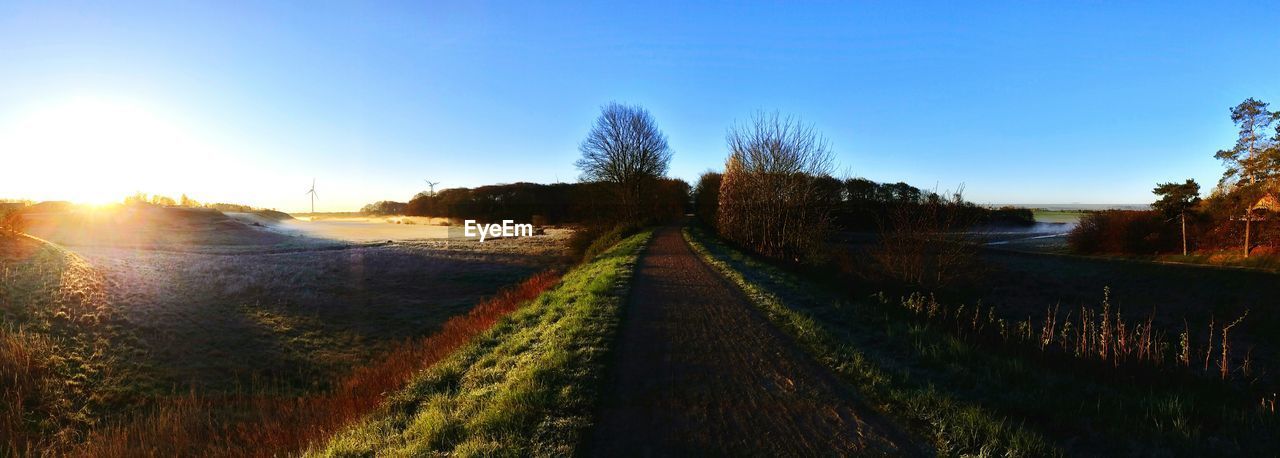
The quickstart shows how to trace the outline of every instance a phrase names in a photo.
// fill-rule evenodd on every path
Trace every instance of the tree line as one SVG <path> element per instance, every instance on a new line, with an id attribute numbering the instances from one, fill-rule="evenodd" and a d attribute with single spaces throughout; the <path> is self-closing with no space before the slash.
<path id="1" fill-rule="evenodd" d="M 643 219 L 668 219 L 678 217 L 683 214 L 687 205 L 688 185 L 682 180 L 663 177 L 656 177 L 644 186 L 647 190 L 643 196 L 629 196 L 633 201 L 614 200 L 620 192 L 613 183 L 594 181 L 571 183 L 542 184 L 522 182 L 481 186 L 473 188 L 449 188 L 433 193 L 420 193 L 406 203 L 380 202 L 365 207 L 364 212 L 375 214 L 398 214 L 447 218 L 452 220 L 473 219 L 480 221 L 498 221 L 504 219 L 513 219 L 519 221 L 533 221 L 537 224 L 601 224 L 633 216 Z"/>
<path id="2" fill-rule="evenodd" d="M 1249 98 L 1229 110 L 1229 117 L 1238 129 L 1234 146 L 1214 152 L 1214 157 L 1222 161 L 1224 169 L 1221 179 L 1206 197 L 1202 198 L 1200 184 L 1191 179 L 1157 184 L 1153 190 L 1156 200 L 1149 211 L 1106 211 L 1087 214 L 1067 239 L 1075 252 L 1129 254 L 1191 253 L 1198 250 L 1235 252 L 1246 258 L 1262 246 L 1266 252 L 1275 252 L 1280 245 L 1280 206 L 1275 199 L 1280 195 L 1280 111 L 1271 111 L 1267 102 Z"/>
<path id="3" fill-rule="evenodd" d="M 362 209 L 364 213 L 440 217 L 454 220 L 471 219 L 489 221 L 511 219 L 539 224 L 574 224 L 587 227 L 610 227 L 618 222 L 637 223 L 666 220 L 680 217 L 688 210 L 690 186 L 682 180 L 665 176 L 672 153 L 665 135 L 650 112 L 639 106 L 611 103 L 605 106 L 578 147 L 582 157 L 574 164 L 581 172 L 580 182 L 545 184 L 522 182 L 474 187 L 460 187 L 420 192 L 407 202 L 382 201 L 369 204 Z"/>
<path id="4" fill-rule="evenodd" d="M 580 158 L 575 164 L 582 173 L 579 182 L 549 184 L 517 183 L 421 192 L 405 203 L 385 201 L 367 205 L 363 211 L 376 214 L 402 213 L 408 215 L 492 221 L 502 219 L 528 220 L 540 224 L 577 224 L 587 229 L 580 233 L 597 235 L 612 227 L 673 219 L 692 211 L 727 240 L 763 256 L 790 262 L 809 262 L 820 256 L 834 231 L 905 230 L 908 225 L 920 230 L 920 222 L 894 216 L 925 211 L 937 217 L 935 232 L 966 230 L 977 224 L 1033 224 L 1031 212 L 1025 209 L 988 209 L 965 201 L 959 196 L 928 191 L 903 183 L 879 183 L 862 178 L 839 179 L 832 176 L 834 156 L 827 140 L 811 126 L 792 116 L 762 112 L 730 127 L 726 139 L 727 154 L 723 172 L 704 173 L 694 190 L 684 181 L 665 176 L 672 152 L 654 117 L 643 107 L 613 103 L 604 106 L 579 147 Z"/>

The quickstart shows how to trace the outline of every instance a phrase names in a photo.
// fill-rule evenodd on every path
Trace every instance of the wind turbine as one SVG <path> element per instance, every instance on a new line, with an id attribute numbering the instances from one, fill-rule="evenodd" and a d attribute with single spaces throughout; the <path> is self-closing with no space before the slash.
<path id="1" fill-rule="evenodd" d="M 313 182 L 309 191 L 305 193 L 310 196 L 311 202 L 311 213 L 314 214 L 315 212 L 314 205 L 314 201 L 317 196 L 315 189 L 315 180 L 313 177 Z"/>
<path id="2" fill-rule="evenodd" d="M 424 183 L 425 181 L 429 186 L 430 191 L 430 195 L 435 195 L 434 186 L 440 183 L 441 182 L 432 182 L 428 180 L 424 179 Z"/>

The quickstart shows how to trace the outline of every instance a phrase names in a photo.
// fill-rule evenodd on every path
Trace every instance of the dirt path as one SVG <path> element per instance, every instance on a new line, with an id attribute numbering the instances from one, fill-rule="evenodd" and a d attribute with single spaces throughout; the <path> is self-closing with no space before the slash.
<path id="1" fill-rule="evenodd" d="M 620 331 L 610 383 L 603 396 L 599 419 L 586 450 L 592 456 L 710 455 L 832 455 L 857 453 L 900 454 L 901 436 L 856 399 L 855 395 L 770 324 L 738 290 L 705 265 L 684 240 L 678 228 L 661 228 L 640 260 Z"/>

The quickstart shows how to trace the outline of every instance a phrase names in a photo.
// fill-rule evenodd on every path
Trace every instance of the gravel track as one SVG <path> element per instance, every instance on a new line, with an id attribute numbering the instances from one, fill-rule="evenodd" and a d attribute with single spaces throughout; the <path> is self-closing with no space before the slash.
<path id="1" fill-rule="evenodd" d="M 859 401 L 858 396 L 805 353 L 788 337 L 776 330 L 739 290 L 705 265 L 686 243 L 677 226 L 660 229 L 640 259 L 620 330 L 609 382 L 603 394 L 597 422 L 585 451 L 592 456 L 740 455 L 799 456 L 863 454 L 912 454 L 903 435 Z"/>

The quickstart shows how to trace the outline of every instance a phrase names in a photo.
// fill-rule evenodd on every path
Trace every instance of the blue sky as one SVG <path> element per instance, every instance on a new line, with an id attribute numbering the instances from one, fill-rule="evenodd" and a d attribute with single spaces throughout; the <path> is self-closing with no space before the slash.
<path id="1" fill-rule="evenodd" d="M 1223 170 L 1212 154 L 1234 142 L 1227 108 L 1250 96 L 1280 104 L 1280 7 L 1258 4 L 1076 2 L 800 3 L 512 3 L 236 2 L 0 2 L 0 132 L 23 141 L 0 139 L 0 156 L 32 169 L 20 179 L 0 181 L 0 197 L 114 200 L 133 189 L 302 211 L 311 177 L 318 179 L 319 210 L 352 210 L 372 200 L 409 198 L 427 177 L 448 187 L 519 181 L 576 181 L 577 147 L 602 105 L 614 101 L 644 105 L 654 114 L 674 150 L 670 174 L 692 182 L 701 171 L 723 167 L 726 127 L 758 110 L 780 110 L 812 123 L 831 140 L 841 174 L 947 190 L 963 183 L 972 201 L 1009 203 L 1146 203 L 1155 182 L 1195 178 L 1209 189 Z M 84 130 L 99 117 L 119 135 Z M 133 139 L 152 131 L 164 132 L 165 142 Z"/>

